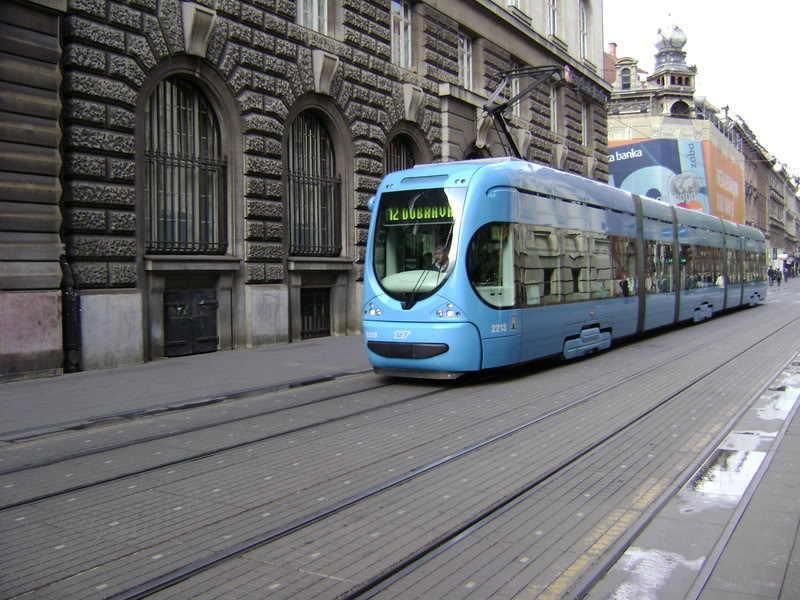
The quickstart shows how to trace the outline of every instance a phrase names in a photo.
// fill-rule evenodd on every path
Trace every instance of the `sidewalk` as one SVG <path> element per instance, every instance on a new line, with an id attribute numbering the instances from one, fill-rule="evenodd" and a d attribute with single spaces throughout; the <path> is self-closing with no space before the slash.
<path id="1" fill-rule="evenodd" d="M 294 343 L 165 359 L 128 367 L 84 372 L 39 379 L 11 382 L 0 384 L 0 442 L 38 435 L 131 414 L 155 412 L 227 398 L 240 397 L 349 374 L 372 371 L 360 335 L 310 339 Z"/>
<path id="2" fill-rule="evenodd" d="M 738 421 L 706 464 L 663 506 L 615 564 L 591 589 L 585 600 L 800 600 L 800 432 L 800 419 L 795 418 L 800 407 L 800 358 L 799 354 Z"/>

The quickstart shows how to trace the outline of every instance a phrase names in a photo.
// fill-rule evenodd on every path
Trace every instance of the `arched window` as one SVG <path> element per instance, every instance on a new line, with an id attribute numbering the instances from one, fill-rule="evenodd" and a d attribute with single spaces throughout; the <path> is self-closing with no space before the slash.
<path id="1" fill-rule="evenodd" d="M 293 256 L 338 256 L 342 249 L 341 233 L 340 182 L 336 174 L 335 163 L 332 141 L 324 124 L 315 112 L 307 110 L 299 114 L 292 124 L 288 135 L 288 196 L 289 254 Z"/>
<path id="2" fill-rule="evenodd" d="M 631 88 L 631 70 L 626 68 L 621 70 L 621 87 L 623 90 L 627 90 Z"/>
<path id="3" fill-rule="evenodd" d="M 681 101 L 677 101 L 671 106 L 670 111 L 671 116 L 689 116 L 691 112 L 690 106 L 685 102 Z"/>
<path id="4" fill-rule="evenodd" d="M 386 149 L 385 168 L 385 173 L 388 173 L 413 167 L 415 163 L 413 151 L 413 145 L 407 135 L 400 134 L 391 139 Z"/>
<path id="5" fill-rule="evenodd" d="M 160 82 L 149 98 L 145 115 L 145 243 L 147 252 L 157 254 L 224 254 L 227 248 L 226 232 L 225 171 L 219 124 L 216 114 L 206 98 L 193 84 L 179 77 L 171 77 Z"/>

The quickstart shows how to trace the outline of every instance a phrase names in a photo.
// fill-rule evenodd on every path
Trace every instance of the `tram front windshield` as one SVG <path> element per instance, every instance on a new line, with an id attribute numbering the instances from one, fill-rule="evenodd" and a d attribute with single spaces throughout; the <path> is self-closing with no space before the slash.
<path id="1" fill-rule="evenodd" d="M 444 283 L 453 270 L 456 247 L 455 242 L 459 216 L 462 209 L 466 188 L 438 188 L 432 189 L 391 192 L 383 193 L 380 199 L 374 243 L 373 260 L 374 271 L 383 289 L 392 297 L 404 303 L 405 308 L 410 308 L 416 302 L 429 296 Z"/>

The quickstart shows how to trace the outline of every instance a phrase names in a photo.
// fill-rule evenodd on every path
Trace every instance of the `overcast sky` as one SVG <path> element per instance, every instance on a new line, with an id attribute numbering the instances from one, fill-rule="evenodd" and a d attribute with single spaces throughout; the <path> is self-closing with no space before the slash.
<path id="1" fill-rule="evenodd" d="M 728 105 L 730 117 L 741 116 L 765 148 L 789 168 L 791 174 L 800 176 L 800 43 L 800 1 L 795 0 L 620 0 L 604 0 L 604 50 L 612 42 L 617 43 L 617 58 L 628 56 L 638 60 L 638 66 L 648 72 L 654 71 L 657 34 L 658 29 L 674 23 L 687 35 L 686 62 L 697 67 L 696 94 L 704 97 L 718 108 Z"/>

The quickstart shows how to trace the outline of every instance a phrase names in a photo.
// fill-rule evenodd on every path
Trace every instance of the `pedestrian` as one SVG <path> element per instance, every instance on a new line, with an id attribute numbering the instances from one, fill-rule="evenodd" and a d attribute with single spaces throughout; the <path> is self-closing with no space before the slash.
<path id="1" fill-rule="evenodd" d="M 779 268 L 775 270 L 775 278 L 777 282 L 778 287 L 780 287 L 781 283 L 782 275 L 782 269 Z"/>
<path id="2" fill-rule="evenodd" d="M 775 273 L 774 269 L 770 266 L 767 272 L 769 281 L 769 285 L 772 286 L 774 283 L 775 277 Z"/>

